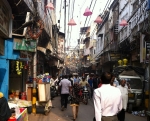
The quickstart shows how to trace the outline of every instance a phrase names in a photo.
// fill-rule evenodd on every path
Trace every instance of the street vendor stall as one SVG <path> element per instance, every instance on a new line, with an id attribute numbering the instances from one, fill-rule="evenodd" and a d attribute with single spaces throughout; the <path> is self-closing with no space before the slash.
<path id="1" fill-rule="evenodd" d="M 31 107 L 32 106 L 31 101 L 21 100 L 8 100 L 8 103 L 9 107 L 13 112 L 12 111 L 12 116 L 7 120 L 9 121 L 28 121 L 28 114 L 27 107 Z"/>
<path id="2" fill-rule="evenodd" d="M 37 86 L 38 90 L 38 105 L 44 106 L 45 107 L 44 110 L 46 116 L 50 111 L 52 107 L 52 105 L 50 93 L 50 77 L 48 73 L 45 74 L 41 75 L 40 75 L 37 77 L 38 81 L 36 82 L 38 82 Z"/>
<path id="3" fill-rule="evenodd" d="M 19 108 L 19 112 L 21 112 L 16 116 L 12 116 L 6 121 L 28 121 L 28 115 L 27 108 Z"/>

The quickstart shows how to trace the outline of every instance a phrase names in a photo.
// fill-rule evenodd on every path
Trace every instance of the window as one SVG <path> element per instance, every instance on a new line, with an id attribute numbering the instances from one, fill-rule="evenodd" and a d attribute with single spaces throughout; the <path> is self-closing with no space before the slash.
<path id="1" fill-rule="evenodd" d="M 140 79 L 132 78 L 127 78 L 127 81 L 130 85 L 132 90 L 133 89 L 142 89 L 142 81 Z"/>

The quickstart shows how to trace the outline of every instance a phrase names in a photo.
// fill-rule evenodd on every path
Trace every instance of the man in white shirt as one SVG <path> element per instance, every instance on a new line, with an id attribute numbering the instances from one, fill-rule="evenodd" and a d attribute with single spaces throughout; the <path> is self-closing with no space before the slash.
<path id="1" fill-rule="evenodd" d="M 117 113 L 122 109 L 122 102 L 121 93 L 119 89 L 115 87 L 110 85 L 111 79 L 112 78 L 111 73 L 107 72 L 103 72 L 101 76 L 102 85 L 101 87 L 94 90 L 94 96 L 93 96 L 95 112 L 95 117 L 96 121 L 118 121 L 117 117 Z"/>
<path id="2" fill-rule="evenodd" d="M 66 74 L 63 79 L 60 81 L 59 85 L 61 88 L 61 109 L 63 112 L 64 108 L 67 108 L 68 100 L 69 93 L 71 89 L 71 82 L 68 80 Z"/>
<path id="3" fill-rule="evenodd" d="M 126 86 L 126 80 L 125 79 L 121 79 L 120 84 L 118 87 L 120 89 L 122 96 L 122 109 L 120 113 L 119 111 L 118 117 L 119 121 L 125 121 L 125 112 L 127 107 L 128 99 L 128 93 L 129 91 L 132 92 L 130 86 L 128 82 Z"/>

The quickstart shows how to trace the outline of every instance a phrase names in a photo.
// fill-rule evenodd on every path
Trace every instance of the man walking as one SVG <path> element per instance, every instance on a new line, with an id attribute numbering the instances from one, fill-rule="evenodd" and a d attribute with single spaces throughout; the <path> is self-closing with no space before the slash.
<path id="1" fill-rule="evenodd" d="M 119 121 L 125 121 L 125 112 L 127 107 L 128 99 L 128 93 L 129 91 L 132 92 L 130 86 L 128 82 L 126 87 L 126 80 L 125 79 L 121 79 L 120 85 L 117 87 L 120 89 L 122 96 L 122 109 L 120 113 L 119 111 L 118 117 Z"/>
<path id="2" fill-rule="evenodd" d="M 68 80 L 66 74 L 63 79 L 60 81 L 59 85 L 61 88 L 61 109 L 63 112 L 64 108 L 67 108 L 68 100 L 69 93 L 71 89 L 71 82 Z"/>
<path id="3" fill-rule="evenodd" d="M 98 75 L 96 75 L 98 74 L 94 75 L 93 84 L 93 88 L 94 90 L 97 89 L 100 82 L 99 78 L 98 80 Z"/>
<path id="4" fill-rule="evenodd" d="M 112 78 L 111 73 L 107 72 L 103 72 L 101 76 L 102 85 L 101 87 L 94 90 L 94 94 L 93 96 L 95 112 L 95 117 L 96 121 L 118 121 L 117 116 L 116 116 L 118 112 L 122 109 L 122 102 L 121 93 L 119 89 L 115 87 L 110 85 L 111 79 Z"/>
<path id="5" fill-rule="evenodd" d="M 90 85 L 89 89 L 90 95 L 91 100 L 93 96 L 93 79 L 91 74 L 90 77 L 88 80 L 89 85 Z"/>

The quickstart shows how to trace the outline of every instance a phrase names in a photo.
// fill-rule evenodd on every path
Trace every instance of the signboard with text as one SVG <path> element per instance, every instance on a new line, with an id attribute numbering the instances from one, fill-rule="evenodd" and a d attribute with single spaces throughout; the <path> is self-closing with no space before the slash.
<path id="1" fill-rule="evenodd" d="M 36 50 L 36 40 L 32 40 L 20 39 L 14 39 L 14 44 L 13 49 L 16 50 L 21 50 L 26 51 L 35 52 Z"/>

